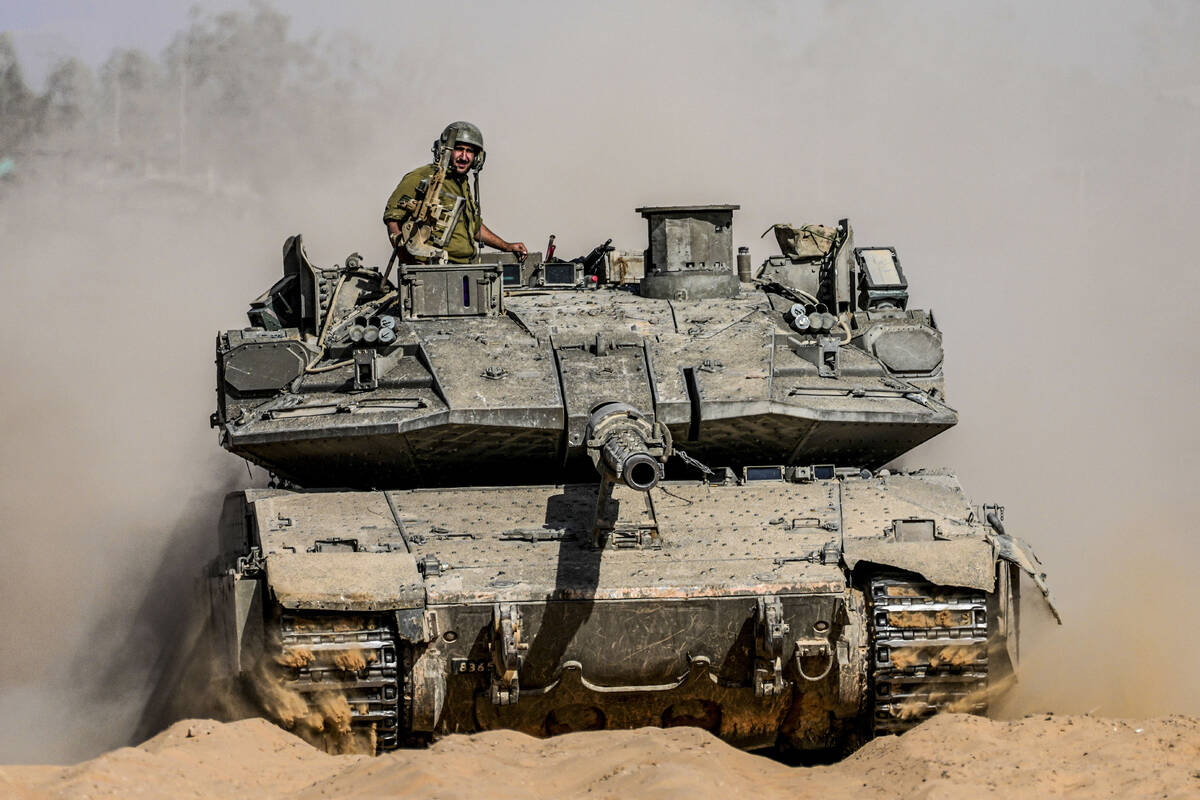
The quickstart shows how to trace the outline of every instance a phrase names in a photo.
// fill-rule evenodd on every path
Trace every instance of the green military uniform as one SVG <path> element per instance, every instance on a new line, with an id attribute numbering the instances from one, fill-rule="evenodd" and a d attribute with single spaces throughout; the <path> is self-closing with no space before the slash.
<path id="1" fill-rule="evenodd" d="M 465 198 L 463 210 L 445 248 L 450 261 L 456 263 L 466 263 L 474 260 L 478 252 L 477 239 L 481 223 L 479 208 L 469 188 L 467 176 L 459 176 L 448 171 L 442 186 L 442 203 L 452 205 L 456 196 Z M 420 182 L 431 177 L 436 170 L 436 164 L 428 164 L 406 174 L 388 200 L 383 217 L 384 222 L 395 221 L 403 225 L 409 213 L 401 208 L 401 203 L 408 198 L 416 198 Z"/>

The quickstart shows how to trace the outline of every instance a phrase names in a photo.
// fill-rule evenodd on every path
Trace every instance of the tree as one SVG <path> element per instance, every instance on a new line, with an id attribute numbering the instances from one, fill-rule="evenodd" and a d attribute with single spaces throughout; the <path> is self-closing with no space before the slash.
<path id="1" fill-rule="evenodd" d="M 42 104 L 26 84 L 11 37 L 8 33 L 0 33 L 0 156 L 6 156 L 28 142 L 39 128 L 41 121 Z"/>
<path id="2" fill-rule="evenodd" d="M 133 48 L 114 51 L 101 68 L 100 73 L 103 90 L 103 116 L 107 118 L 108 128 L 112 145 L 130 155 L 134 155 L 144 162 L 151 154 L 150 150 L 160 137 L 163 113 L 161 69 L 157 63 L 142 51 Z"/>
<path id="3" fill-rule="evenodd" d="M 91 70 L 78 59 L 70 58 L 59 63 L 48 76 L 43 100 L 46 111 L 45 121 L 47 132 L 69 134 L 95 113 L 95 79 Z"/>

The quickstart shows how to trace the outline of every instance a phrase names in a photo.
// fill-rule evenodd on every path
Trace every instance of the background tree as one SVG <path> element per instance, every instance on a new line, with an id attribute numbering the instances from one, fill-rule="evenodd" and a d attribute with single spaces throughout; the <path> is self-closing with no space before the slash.
<path id="1" fill-rule="evenodd" d="M 60 62 L 47 77 L 43 101 L 45 105 L 45 125 L 48 131 L 61 135 L 74 135 L 96 116 L 96 82 L 93 72 L 78 59 L 71 58 Z"/>
<path id="2" fill-rule="evenodd" d="M 6 33 L 0 33 L 0 158 L 10 157 L 29 142 L 40 126 L 42 119 L 43 104 L 27 86 L 10 35 Z"/>

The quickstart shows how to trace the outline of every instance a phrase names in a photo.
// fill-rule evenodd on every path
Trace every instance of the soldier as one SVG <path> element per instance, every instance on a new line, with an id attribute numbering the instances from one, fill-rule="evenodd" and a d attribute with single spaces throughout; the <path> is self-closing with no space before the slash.
<path id="1" fill-rule="evenodd" d="M 478 201 L 478 173 L 482 167 L 486 156 L 482 135 L 477 126 L 464 120 L 448 124 L 433 147 L 436 162 L 439 149 L 453 139 L 455 144 L 441 190 L 441 197 L 451 206 L 459 196 L 464 199 L 463 208 L 445 245 L 447 260 L 456 263 L 466 263 L 475 259 L 478 252 L 477 242 L 525 258 L 527 249 L 523 242 L 509 243 L 494 233 L 482 222 Z M 437 170 L 437 163 L 430 163 L 406 174 L 388 200 L 383 218 L 392 246 L 396 246 L 401 236 L 401 228 L 410 212 L 403 207 L 405 202 L 419 196 L 428 180 Z M 468 185 L 468 178 L 473 172 L 476 176 L 476 191 L 474 197 Z M 406 256 L 401 246 L 401 257 Z"/>

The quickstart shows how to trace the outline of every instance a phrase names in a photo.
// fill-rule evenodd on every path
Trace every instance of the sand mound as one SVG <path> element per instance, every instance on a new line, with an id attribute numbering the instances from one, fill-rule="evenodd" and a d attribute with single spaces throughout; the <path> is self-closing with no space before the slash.
<path id="1" fill-rule="evenodd" d="M 1200 718 L 1175 716 L 1139 722 L 1082 716 L 1037 716 L 1007 723 L 962 715 L 937 716 L 902 737 L 879 738 L 833 769 L 844 774 L 855 774 L 880 795 L 937 798 L 1016 797 L 1125 798 L 1200 797 Z"/>
<path id="2" fill-rule="evenodd" d="M 795 768 L 733 749 L 701 730 L 685 728 L 583 733 L 542 740 L 511 732 L 451 737 L 424 751 L 401 751 L 378 758 L 326 755 L 262 719 L 223 724 L 205 720 L 182 721 L 137 748 L 123 748 L 71 767 L 0 767 L 0 795 L 25 800 L 57 798 L 153 798 L 253 796 L 259 798 L 408 798 L 528 800 L 586 796 L 597 798 L 686 798 L 720 800 L 742 795 L 760 798 L 947 798 L 1006 797 L 1129 798 L 1200 797 L 1200 718 L 1177 716 L 1137 722 L 1081 716 L 1038 716 L 1010 722 L 943 714 L 903 736 L 875 740 L 847 760 L 829 767 Z"/>
<path id="3" fill-rule="evenodd" d="M 119 749 L 71 767 L 0 767 L 0 787 L 12 786 L 27 790 L 29 798 L 156 798 L 253 796 L 283 797 L 325 779 L 367 757 L 361 756 L 329 756 L 263 719 L 252 719 L 229 723 L 201 720 L 182 720 L 138 747 Z"/>

